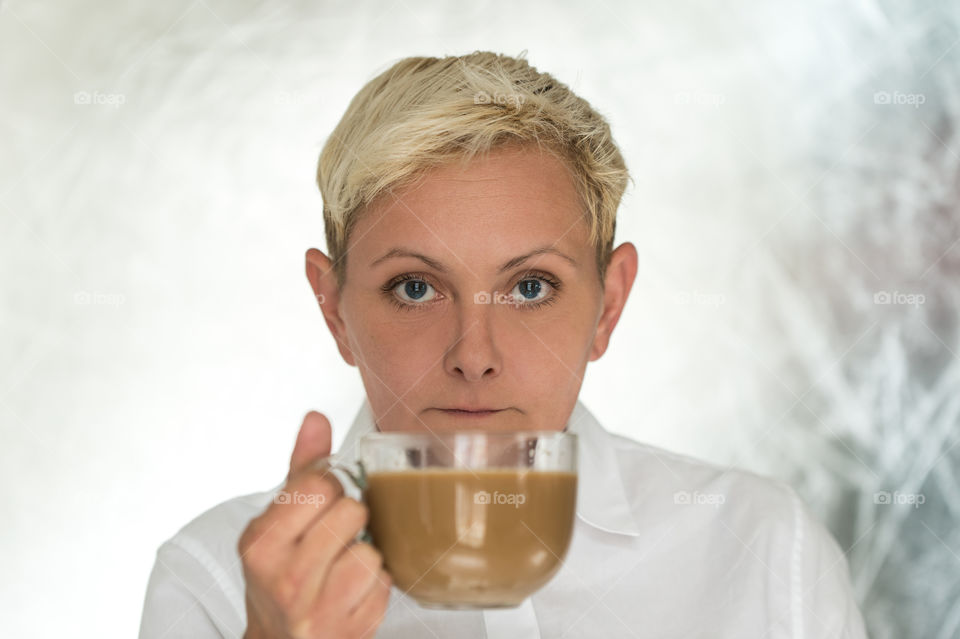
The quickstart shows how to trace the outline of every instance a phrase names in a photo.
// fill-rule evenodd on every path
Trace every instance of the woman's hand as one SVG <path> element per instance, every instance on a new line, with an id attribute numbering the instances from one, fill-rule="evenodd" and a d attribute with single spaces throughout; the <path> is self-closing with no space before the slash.
<path id="1" fill-rule="evenodd" d="M 246 607 L 248 623 L 244 639 L 277 639 L 362 638 L 373 637 L 384 616 L 390 592 L 391 579 L 382 566 L 382 556 L 371 544 L 353 542 L 366 523 L 368 514 L 365 504 L 344 496 L 338 481 L 309 468 L 311 463 L 330 454 L 331 432 L 329 421 L 320 413 L 311 410 L 304 419 L 291 459 L 286 485 L 278 497 L 262 514 L 252 520 L 242 534 L 238 546 L 246 583 Z"/>

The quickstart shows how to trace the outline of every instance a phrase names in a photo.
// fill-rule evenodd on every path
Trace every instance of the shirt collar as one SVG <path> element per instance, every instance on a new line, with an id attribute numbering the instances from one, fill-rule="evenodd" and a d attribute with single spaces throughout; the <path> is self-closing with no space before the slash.
<path id="1" fill-rule="evenodd" d="M 618 460 L 611 436 L 578 398 L 569 418 L 566 429 L 578 437 L 578 481 L 577 514 L 584 522 L 603 531 L 633 536 L 639 535 L 640 531 L 633 517 L 623 484 Z M 369 400 L 365 397 L 343 442 L 337 453 L 351 459 L 356 456 L 356 447 L 362 435 L 377 430 Z"/>

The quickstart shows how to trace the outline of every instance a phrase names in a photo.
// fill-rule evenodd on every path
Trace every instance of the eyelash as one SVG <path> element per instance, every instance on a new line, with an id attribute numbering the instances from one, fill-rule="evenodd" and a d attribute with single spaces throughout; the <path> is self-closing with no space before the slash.
<path id="1" fill-rule="evenodd" d="M 397 309 L 407 311 L 415 311 L 426 307 L 431 304 L 411 304 L 399 300 L 393 291 L 400 283 L 411 280 L 422 280 L 436 288 L 427 275 L 422 273 L 407 273 L 396 277 L 380 288 L 388 299 Z M 562 284 L 554 278 L 540 271 L 527 271 L 518 278 L 517 283 L 530 279 L 538 279 L 547 283 L 554 289 L 554 293 L 549 297 L 539 302 L 518 305 L 522 310 L 535 310 L 557 302 L 557 293 L 561 290 Z"/>

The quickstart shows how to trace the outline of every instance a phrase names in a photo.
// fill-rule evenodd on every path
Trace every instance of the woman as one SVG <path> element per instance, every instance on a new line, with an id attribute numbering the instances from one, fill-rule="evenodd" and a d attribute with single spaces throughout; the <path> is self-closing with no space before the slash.
<path id="1" fill-rule="evenodd" d="M 576 530 L 564 567 L 549 584 L 514 610 L 454 611 L 423 610 L 391 585 L 375 547 L 351 541 L 367 521 L 364 505 L 343 495 L 340 485 L 309 467 L 330 452 L 330 423 L 319 412 L 306 415 L 284 483 L 271 491 L 227 501 L 197 518 L 160 547 L 147 594 L 140 637 L 430 637 L 865 637 L 863 622 L 850 587 L 845 556 L 789 486 L 742 471 L 716 467 L 610 434 L 577 399 L 587 363 L 603 356 L 637 272 L 637 252 L 630 242 L 613 249 L 615 215 L 629 175 L 604 119 L 559 81 L 518 59 L 478 51 L 461 57 L 403 59 L 361 89 L 323 149 L 318 170 L 329 256 L 313 248 L 306 255 L 306 274 L 343 359 L 359 369 L 367 395 L 340 451 L 348 455 L 363 432 L 463 428 L 569 430 L 578 434 L 580 463 Z M 290 503 L 272 499 L 279 489 L 314 497 Z"/>

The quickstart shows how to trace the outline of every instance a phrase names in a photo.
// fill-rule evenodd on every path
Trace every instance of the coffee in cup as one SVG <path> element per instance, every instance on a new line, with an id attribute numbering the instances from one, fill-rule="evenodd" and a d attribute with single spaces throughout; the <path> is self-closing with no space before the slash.
<path id="1" fill-rule="evenodd" d="M 576 467 L 576 436 L 567 432 L 545 431 L 498 432 L 458 431 L 439 433 L 372 433 L 360 439 L 358 468 L 350 474 L 370 512 L 366 533 L 383 556 L 385 567 L 396 585 L 423 606 L 448 609 L 514 607 L 546 584 L 557 573 L 570 546 L 576 513 L 577 480 Z"/>

